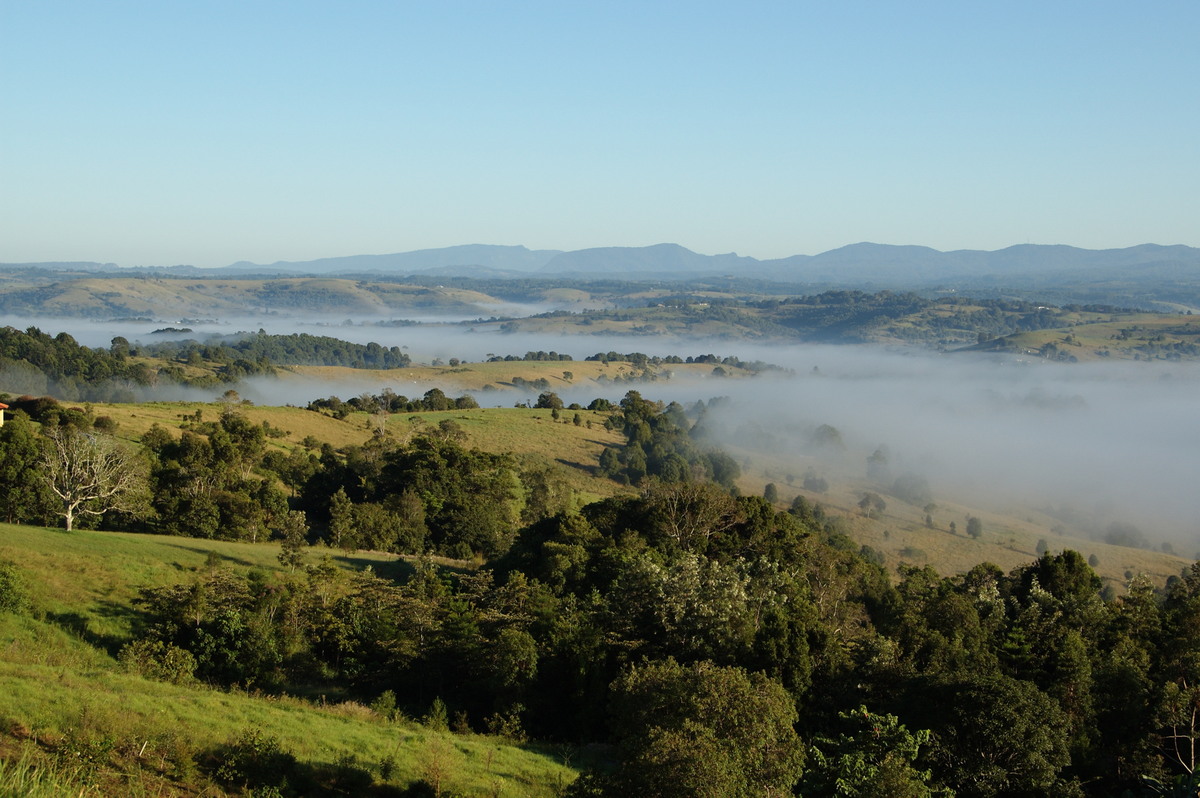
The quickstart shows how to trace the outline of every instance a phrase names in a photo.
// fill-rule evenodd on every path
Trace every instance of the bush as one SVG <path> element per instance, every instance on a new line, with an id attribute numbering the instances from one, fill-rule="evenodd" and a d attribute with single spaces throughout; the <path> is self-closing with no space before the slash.
<path id="1" fill-rule="evenodd" d="M 385 720 L 390 721 L 394 720 L 397 716 L 397 704 L 395 692 L 389 689 L 384 691 L 370 705 L 371 710 L 380 716 Z"/>
<path id="2" fill-rule="evenodd" d="M 28 605 L 23 576 L 15 564 L 9 561 L 0 561 L 0 612 L 7 612 L 20 613 L 25 611 Z"/>
<path id="3" fill-rule="evenodd" d="M 160 640 L 143 639 L 134 641 L 124 646 L 118 654 L 118 661 L 128 670 L 139 674 L 147 678 L 178 684 L 185 684 L 193 681 L 197 662 L 191 652 Z"/>
<path id="4" fill-rule="evenodd" d="M 112 417 L 105 415 L 96 418 L 93 423 L 93 428 L 98 431 L 108 434 L 114 434 L 117 430 L 119 425 Z"/>
<path id="5" fill-rule="evenodd" d="M 256 795 L 280 795 L 289 794 L 289 777 L 295 780 L 297 762 L 295 756 L 284 750 L 277 737 L 265 735 L 258 729 L 247 729 L 235 740 L 222 747 L 217 754 L 217 761 L 214 774 L 217 780 L 228 787 L 238 788 Z"/>
<path id="6" fill-rule="evenodd" d="M 506 713 L 498 712 L 487 718 L 485 722 L 489 734 L 506 739 L 514 743 L 524 743 L 527 739 L 520 717 L 520 713 L 523 709 L 522 705 L 516 704 Z"/>
<path id="7" fill-rule="evenodd" d="M 435 697 L 426 716 L 423 719 L 424 726 L 439 731 L 444 731 L 448 730 L 449 723 L 448 712 L 445 702 L 439 697 Z"/>
<path id="8" fill-rule="evenodd" d="M 803 481 L 803 488 L 809 491 L 819 493 L 825 493 L 829 487 L 827 480 L 814 474 L 805 474 Z"/>

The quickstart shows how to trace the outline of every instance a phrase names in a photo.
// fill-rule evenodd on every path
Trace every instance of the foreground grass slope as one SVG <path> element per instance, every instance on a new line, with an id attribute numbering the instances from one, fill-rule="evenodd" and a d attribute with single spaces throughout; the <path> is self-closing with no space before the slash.
<path id="1" fill-rule="evenodd" d="M 250 733 L 273 739 L 336 794 L 354 794 L 337 788 L 337 783 L 385 791 L 438 775 L 443 785 L 466 795 L 551 796 L 576 777 L 576 771 L 562 764 L 562 753 L 517 747 L 501 739 L 441 732 L 407 720 L 391 721 L 357 703 L 274 697 L 155 682 L 124 671 L 113 656 L 131 638 L 138 614 L 131 602 L 140 587 L 181 583 L 201 569 L 227 567 L 237 570 L 278 568 L 276 546 L 89 531 L 66 531 L 0 524 L 0 560 L 15 563 L 28 601 L 21 611 L 0 613 L 0 757 L 8 762 L 29 761 L 44 769 L 57 765 L 78 794 L 220 794 L 209 778 L 222 746 Z M 370 565 L 379 575 L 400 577 L 409 567 L 395 557 L 364 553 L 330 558 L 341 567 L 355 569 Z"/>

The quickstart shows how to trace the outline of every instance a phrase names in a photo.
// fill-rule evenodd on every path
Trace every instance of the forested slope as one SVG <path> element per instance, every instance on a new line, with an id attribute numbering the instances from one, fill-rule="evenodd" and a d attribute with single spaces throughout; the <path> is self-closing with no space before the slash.
<path id="1" fill-rule="evenodd" d="M 64 657 L 72 635 L 101 646 L 95 664 L 111 657 L 142 677 L 278 695 L 338 695 L 388 716 L 394 709 L 440 726 L 573 746 L 603 744 L 610 753 L 569 789 L 569 795 L 781 795 L 1083 795 L 1150 794 L 1144 778 L 1187 778 L 1191 761 L 1179 752 L 1197 740 L 1194 649 L 1200 570 L 1188 569 L 1161 586 L 1133 573 L 1121 593 L 1106 589 L 1082 554 L 1053 550 L 1007 571 L 983 562 L 956 576 L 907 565 L 891 575 L 819 507 L 800 498 L 785 509 L 761 496 L 738 495 L 739 464 L 695 435 L 696 417 L 628 391 L 621 402 L 578 411 L 545 407 L 563 429 L 587 430 L 562 412 L 591 412 L 611 434 L 594 468 L 629 487 L 597 501 L 511 453 L 473 449 L 452 415 L 401 438 L 374 432 L 363 442 L 269 455 L 274 426 L 249 422 L 245 408 L 230 404 L 217 418 L 192 417 L 176 432 L 152 425 L 141 437 L 145 482 L 141 501 L 97 511 L 100 525 L 204 537 L 189 548 L 219 552 L 201 568 L 145 577 L 74 619 L 54 601 L 46 561 L 17 546 L 4 549 L 6 584 L 35 586 L 6 606 L 16 617 L 50 623 L 35 634 L 24 619 L 10 627 L 23 657 Z M 2 428 L 10 485 L 54 484 L 33 424 L 19 417 Z M 349 573 L 322 555 L 364 548 L 426 556 L 399 570 L 370 554 Z M 59 411 L 45 429 L 101 439 L 86 414 Z M 36 509 L 53 516 L 56 501 L 33 490 L 7 506 L 18 520 Z M 64 732 L 36 740 L 40 751 L 62 758 L 75 749 Z M 257 541 L 275 556 L 275 565 L 220 543 L 219 539 Z M 94 752 L 97 763 L 123 763 L 118 751 Z M 333 777 L 316 775 L 327 792 L 347 789 Z M 24 662 L 14 683 L 41 676 Z M 259 746 L 247 737 L 227 750 Z M 20 714 L 46 711 L 22 702 Z M 276 787 L 297 794 L 299 781 Z"/>

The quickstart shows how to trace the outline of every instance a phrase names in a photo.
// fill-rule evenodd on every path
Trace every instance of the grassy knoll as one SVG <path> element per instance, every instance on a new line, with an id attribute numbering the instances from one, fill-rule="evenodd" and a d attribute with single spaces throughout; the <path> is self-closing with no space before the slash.
<path id="1" fill-rule="evenodd" d="M 473 323 L 472 327 L 480 332 L 516 331 L 557 336 L 568 335 L 598 335 L 647 336 L 665 335 L 694 337 L 698 339 L 750 340 L 762 338 L 771 332 L 780 333 L 771 323 L 764 326 L 761 313 L 741 310 L 727 314 L 712 314 L 705 302 L 682 307 L 668 306 L 631 307 L 598 312 L 547 314 L 503 321 Z M 644 301 L 649 298 L 644 294 L 634 294 L 636 298 Z"/>
<path id="2" fill-rule="evenodd" d="M 552 796 L 577 772 L 561 764 L 562 752 L 515 746 L 502 739 L 476 735 L 452 735 L 404 719 L 392 721 L 353 701 L 335 704 L 155 682 L 124 671 L 111 654 L 130 638 L 137 611 L 129 603 L 140 587 L 186 582 L 195 571 L 210 567 L 277 569 L 277 546 L 92 531 L 65 531 L 0 524 L 0 561 L 15 562 L 28 600 L 20 612 L 0 612 L 0 788 L 0 794 L 26 794 L 43 781 L 49 794 L 103 795 L 223 794 L 210 778 L 222 760 L 221 747 L 249 733 L 276 739 L 281 749 L 295 756 L 299 775 L 333 794 L 359 794 L 387 783 L 399 788 L 442 772 L 442 787 L 467 795 Z M 393 556 L 362 553 L 331 558 L 345 568 L 373 567 L 381 575 L 401 576 L 408 566 Z"/>

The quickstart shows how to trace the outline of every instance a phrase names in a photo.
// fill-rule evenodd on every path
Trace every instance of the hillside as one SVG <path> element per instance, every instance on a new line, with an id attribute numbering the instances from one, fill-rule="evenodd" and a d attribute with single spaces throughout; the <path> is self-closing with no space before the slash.
<path id="1" fill-rule="evenodd" d="M 965 351 L 1009 353 L 1070 362 L 1104 360 L 1192 360 L 1200 356 L 1200 316 L 1171 314 L 1124 313 L 1079 320 L 1070 325 L 1007 335 L 969 347 Z"/>
<path id="2" fill-rule="evenodd" d="M 137 276 L 84 276 L 77 279 L 47 283 L 31 287 L 14 286 L 0 293 L 0 311 L 11 315 L 102 318 L 150 317 L 171 319 L 311 314 L 340 316 L 351 315 L 427 314 L 449 312 L 486 315 L 496 300 L 485 295 L 461 289 L 319 277 L 301 277 L 277 279 L 212 279 L 207 276 L 188 278 L 144 274 Z"/>
<path id="3" fill-rule="evenodd" d="M 561 419 L 555 422 L 549 410 L 529 408 L 481 408 L 388 415 L 383 428 L 392 443 L 404 442 L 421 432 L 436 428 L 442 421 L 452 421 L 464 432 L 467 446 L 495 453 L 510 453 L 550 466 L 577 494 L 580 502 L 611 496 L 622 487 L 597 475 L 596 465 L 603 448 L 617 444 L 621 436 L 603 427 L 607 414 L 590 411 L 564 411 Z M 238 410 L 254 426 L 268 426 L 280 435 L 269 439 L 268 450 L 281 452 L 306 451 L 314 440 L 340 448 L 363 445 L 374 438 L 379 425 L 375 415 L 359 411 L 338 419 L 323 413 L 295 407 L 240 406 Z M 176 434 L 198 415 L 215 420 L 227 406 L 221 403 L 175 402 L 154 402 L 139 404 L 95 404 L 92 411 L 115 421 L 118 435 L 132 442 L 140 440 L 155 424 Z M 572 422 L 576 412 L 582 417 L 580 426 Z"/>
<path id="4" fill-rule="evenodd" d="M 905 784 L 960 789 L 979 777 L 993 794 L 1024 765 L 976 774 L 959 766 L 976 738 L 1013 727 L 1050 729 L 1046 743 L 1018 734 L 1005 749 L 1041 768 L 1022 782 L 1043 792 L 1094 771 L 1105 786 L 1133 783 L 1111 754 L 1142 744 L 1117 739 L 1094 755 L 1070 743 L 1120 706 L 1108 680 L 1113 638 L 1136 651 L 1144 729 L 1169 711 L 1175 651 L 1190 650 L 1189 609 L 1200 575 L 1180 557 L 1093 543 L 1076 528 L 1037 508 L 974 509 L 867 469 L 867 479 L 831 474 L 818 485 L 804 469 L 833 461 L 778 445 L 775 456 L 711 449 L 693 428 L 717 432 L 719 403 L 663 406 L 634 392 L 601 409 L 459 406 L 438 390 L 414 403 L 390 393 L 312 403 L 314 409 L 251 406 L 240 402 L 38 406 L 46 422 L 90 430 L 81 439 L 102 446 L 100 428 L 145 445 L 145 514 L 129 504 L 102 521 L 176 536 L 0 525 L 0 688 L 9 696 L 0 727 L 0 789 L 37 777 L 72 792 L 182 794 L 378 794 L 557 795 L 586 768 L 577 796 L 653 794 L 666 773 L 699 794 L 714 757 L 736 782 L 820 795 L 839 772 L 828 757 L 801 753 L 834 745 L 848 719 L 869 718 L 879 727 L 916 730 L 932 753 L 927 763 L 910 744 L 900 772 Z M 7 460 L 57 481 L 53 466 L 28 459 L 31 424 L 18 415 L 2 428 Z M 1169 773 L 1173 761 L 1150 742 L 1132 773 Z M 6 502 L 6 512 L 37 513 L 36 484 L 16 478 L 25 503 Z M 961 714 L 929 711 L 966 694 L 974 703 Z M 682 745 L 663 735 L 664 722 L 683 726 Z M 554 746 L 521 746 L 528 735 Z M 756 767 L 764 745 L 773 764 Z"/>
<path id="5" fill-rule="evenodd" d="M 0 611 L 0 693 L 5 695 L 0 742 L 0 787 L 12 790 L 22 769 L 11 766 L 18 761 L 73 794 L 242 795 L 239 780 L 252 775 L 249 761 L 230 757 L 250 740 L 261 754 L 271 740 L 298 761 L 291 771 L 293 782 L 327 794 L 394 794 L 410 783 L 439 778 L 442 786 L 470 794 L 553 796 L 576 775 L 548 750 L 518 747 L 503 739 L 472 734 L 452 734 L 405 719 L 392 719 L 363 705 L 330 695 L 309 700 L 146 679 L 116 660 L 117 651 L 134 637 L 141 616 L 133 600 L 140 588 L 171 585 L 214 570 L 279 572 L 278 546 L 88 531 L 70 533 L 43 528 L 0 525 L 0 563 L 15 563 L 28 602 L 17 612 Z M 372 566 L 380 574 L 404 573 L 395 557 L 360 554 L 331 557 L 337 567 L 354 570 Z M 232 777 L 221 772 L 240 760 L 244 771 Z"/>

